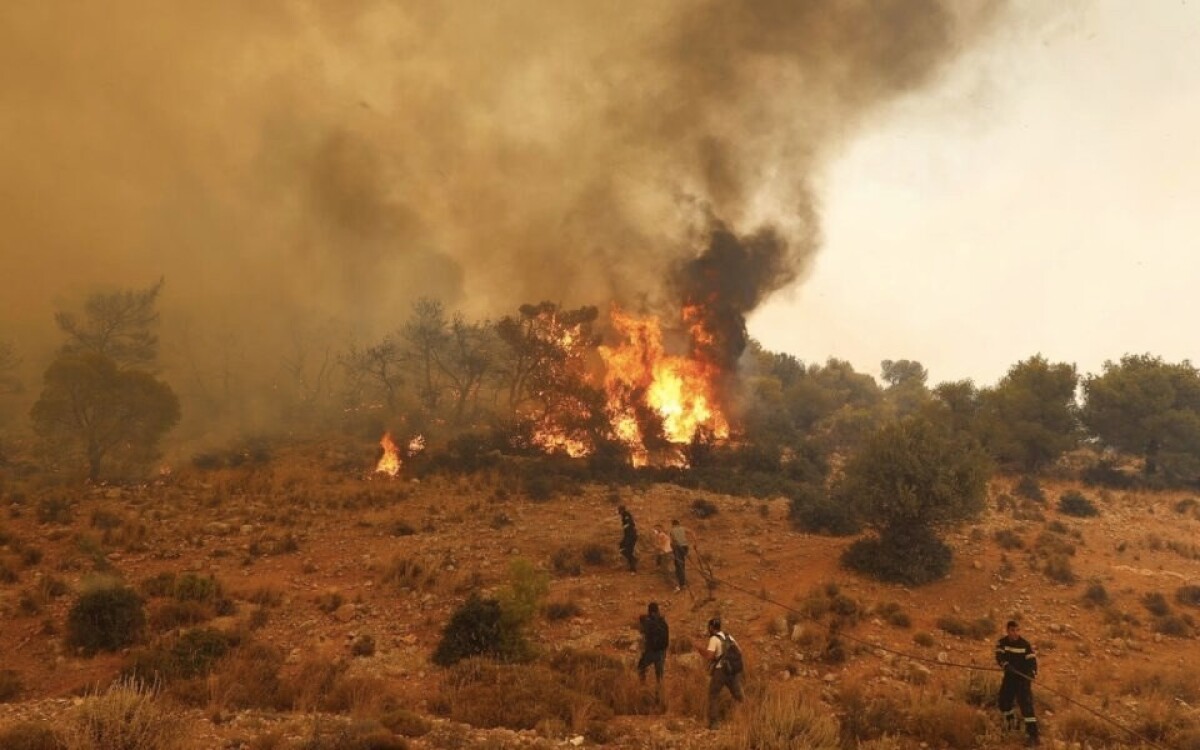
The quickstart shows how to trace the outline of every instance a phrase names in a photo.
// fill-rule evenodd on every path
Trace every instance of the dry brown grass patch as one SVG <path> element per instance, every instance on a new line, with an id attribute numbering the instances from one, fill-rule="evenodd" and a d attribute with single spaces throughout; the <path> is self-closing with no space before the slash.
<path id="1" fill-rule="evenodd" d="M 811 748 L 815 750 L 833 750 L 840 747 L 840 725 L 830 710 L 809 687 L 793 683 L 769 684 L 761 694 L 748 698 L 746 706 L 735 714 L 731 727 L 733 738 L 730 748 L 752 748 L 756 750 L 790 750 L 794 748 Z"/>
<path id="2" fill-rule="evenodd" d="M 152 689 L 135 680 L 119 680 L 103 692 L 88 697 L 77 707 L 65 726 L 64 738 L 67 750 L 174 750 L 180 747 L 188 733 L 178 712 L 170 710 L 161 705 Z"/>

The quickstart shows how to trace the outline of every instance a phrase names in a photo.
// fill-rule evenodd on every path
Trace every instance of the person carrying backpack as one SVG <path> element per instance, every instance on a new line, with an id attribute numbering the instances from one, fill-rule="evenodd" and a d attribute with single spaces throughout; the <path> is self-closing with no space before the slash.
<path id="1" fill-rule="evenodd" d="M 647 609 L 647 613 L 639 618 L 640 628 L 643 638 L 643 651 L 637 665 L 639 680 L 644 683 L 646 671 L 653 664 L 657 684 L 661 687 L 664 670 L 666 653 L 669 645 L 669 627 L 665 619 L 661 616 L 657 602 L 650 602 Z"/>
<path id="2" fill-rule="evenodd" d="M 734 699 L 739 702 L 743 702 L 742 677 L 744 665 L 740 648 L 734 639 L 722 631 L 720 618 L 713 618 L 708 621 L 708 647 L 696 650 L 710 662 L 710 678 L 708 694 L 708 725 L 710 729 L 715 729 L 718 702 L 722 689 L 727 688 Z"/>

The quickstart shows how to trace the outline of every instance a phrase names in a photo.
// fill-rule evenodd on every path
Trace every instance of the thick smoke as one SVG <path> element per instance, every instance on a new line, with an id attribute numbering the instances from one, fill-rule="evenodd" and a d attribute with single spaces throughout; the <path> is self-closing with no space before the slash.
<path id="1" fill-rule="evenodd" d="M 888 101 L 928 82 L 996 15 L 990 0 L 732 0 L 425 2 L 383 0 L 165 3 L 149 0 L 102 4 L 48 0 L 0 7 L 0 115 L 1 337 L 15 338 L 32 367 L 56 342 L 51 324 L 54 309 L 73 308 L 92 290 L 149 285 L 162 276 L 166 375 L 187 397 L 221 399 L 236 385 L 274 387 L 282 363 L 317 359 L 348 339 L 369 340 L 395 328 L 418 296 L 435 296 L 470 315 L 494 315 L 538 299 L 668 309 L 694 290 L 695 273 L 734 293 L 727 315 L 743 316 L 772 292 L 802 277 L 819 240 L 814 182 L 824 161 Z"/>

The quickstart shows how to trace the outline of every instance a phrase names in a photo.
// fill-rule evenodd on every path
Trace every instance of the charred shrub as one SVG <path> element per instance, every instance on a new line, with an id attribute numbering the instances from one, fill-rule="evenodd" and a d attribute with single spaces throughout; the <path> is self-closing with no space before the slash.
<path id="1" fill-rule="evenodd" d="M 442 469 L 450 472 L 471 473 L 494 466 L 500 459 L 503 442 L 497 443 L 496 436 L 482 433 L 464 433 L 448 440 L 444 451 L 431 459 L 431 468 Z"/>
<path id="2" fill-rule="evenodd" d="M 1100 515 L 1099 511 L 1089 499 L 1080 492 L 1072 490 L 1062 494 L 1059 499 L 1057 509 L 1060 513 L 1076 517 L 1095 517 Z"/>
<path id="3" fill-rule="evenodd" d="M 142 637 L 146 621 L 143 600 L 134 590 L 116 581 L 104 581 L 83 592 L 69 611 L 67 621 L 67 643 L 89 655 L 101 651 L 115 651 L 137 642 Z"/>

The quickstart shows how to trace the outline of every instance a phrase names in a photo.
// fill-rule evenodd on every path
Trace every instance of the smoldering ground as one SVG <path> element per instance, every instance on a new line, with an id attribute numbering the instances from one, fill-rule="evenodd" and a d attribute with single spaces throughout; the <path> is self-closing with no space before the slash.
<path id="1" fill-rule="evenodd" d="M 162 337 L 165 374 L 183 393 L 216 387 L 222 372 L 269 393 L 282 359 L 326 342 L 370 339 L 394 328 L 417 296 L 435 296 L 470 315 L 494 315 L 546 297 L 569 305 L 617 302 L 637 308 L 671 307 L 690 283 L 686 271 L 722 225 L 733 238 L 773 238 L 769 269 L 725 264 L 719 271 L 742 299 L 730 313 L 742 317 L 776 290 L 801 280 L 821 238 L 815 185 L 823 162 L 897 98 L 930 82 L 1002 16 L 1000 2 L 809 0 L 443 3 L 387 2 L 157 3 L 82 4 L 54 1 L 0 7 L 0 64 L 9 74 L 0 90 L 0 277 L 6 281 L 0 316 L 34 374 L 56 343 L 52 314 L 97 289 L 145 286 L 164 276 Z"/>

